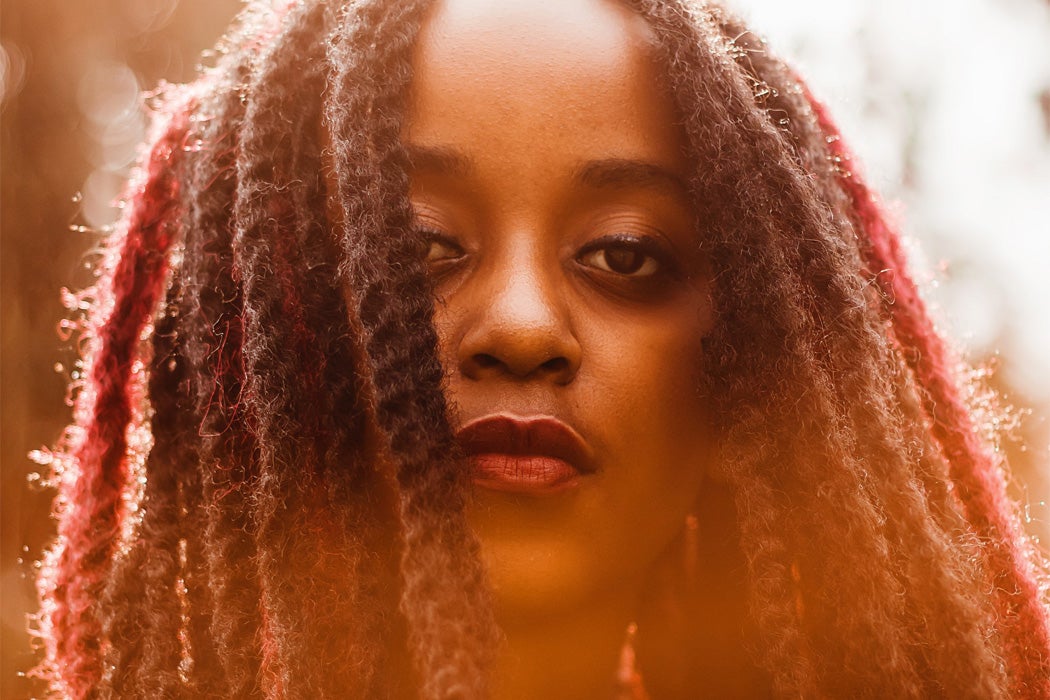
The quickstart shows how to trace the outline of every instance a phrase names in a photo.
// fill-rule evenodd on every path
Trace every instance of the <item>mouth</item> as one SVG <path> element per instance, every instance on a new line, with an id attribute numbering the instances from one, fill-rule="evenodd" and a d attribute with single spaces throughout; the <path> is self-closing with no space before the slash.
<path id="1" fill-rule="evenodd" d="M 564 422 L 549 416 L 520 417 L 508 414 L 494 414 L 472 420 L 462 426 L 456 433 L 457 440 L 472 464 L 475 484 L 488 489 L 524 494 L 543 495 L 557 493 L 572 489 L 579 485 L 582 477 L 594 472 L 591 454 L 581 436 Z"/>

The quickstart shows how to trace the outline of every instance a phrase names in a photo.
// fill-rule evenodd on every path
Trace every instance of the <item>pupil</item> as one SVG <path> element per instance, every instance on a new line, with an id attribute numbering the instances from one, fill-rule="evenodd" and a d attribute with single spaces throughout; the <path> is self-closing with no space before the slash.
<path id="1" fill-rule="evenodd" d="M 622 274 L 629 274 L 637 271 L 642 265 L 644 261 L 644 257 L 641 253 L 625 248 L 610 248 L 605 250 L 605 260 L 609 268 L 615 272 Z"/>

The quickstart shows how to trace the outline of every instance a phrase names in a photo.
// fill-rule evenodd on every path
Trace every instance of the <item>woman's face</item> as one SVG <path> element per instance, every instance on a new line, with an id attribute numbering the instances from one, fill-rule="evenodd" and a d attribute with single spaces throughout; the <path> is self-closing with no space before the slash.
<path id="1" fill-rule="evenodd" d="M 656 60 L 653 35 L 645 23 L 620 5 L 600 0 L 549 3 L 445 0 L 430 15 L 415 51 L 412 98 L 403 140 L 411 156 L 411 199 L 419 226 L 433 237 L 429 257 L 437 295 L 436 322 L 455 427 L 475 469 L 476 495 L 469 514 L 481 540 L 502 619 L 559 612 L 601 592 L 632 594 L 645 571 L 679 531 L 702 482 L 709 442 L 705 401 L 698 391 L 700 347 L 712 315 L 695 217 L 686 188 L 690 167 L 673 103 Z"/>

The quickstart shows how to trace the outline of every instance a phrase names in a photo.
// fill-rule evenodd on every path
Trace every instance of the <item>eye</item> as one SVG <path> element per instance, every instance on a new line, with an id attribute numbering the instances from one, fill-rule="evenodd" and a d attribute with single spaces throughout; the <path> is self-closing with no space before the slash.
<path id="1" fill-rule="evenodd" d="M 659 268 L 659 262 L 643 252 L 625 247 L 617 246 L 590 251 L 580 257 L 581 262 L 605 271 L 628 276 L 643 277 L 655 274 Z"/>
<path id="2" fill-rule="evenodd" d="M 617 235 L 597 240 L 585 247 L 578 257 L 579 262 L 593 268 L 618 275 L 636 278 L 647 278 L 659 274 L 665 267 L 662 251 L 652 250 L 660 246 L 646 238 L 639 238 L 627 235 Z"/>
<path id="3" fill-rule="evenodd" d="M 460 258 L 464 253 L 463 249 L 457 244 L 445 236 L 435 231 L 426 231 L 422 232 L 429 238 L 429 245 L 426 260 L 427 263 L 439 263 L 445 261 L 454 260 Z"/>

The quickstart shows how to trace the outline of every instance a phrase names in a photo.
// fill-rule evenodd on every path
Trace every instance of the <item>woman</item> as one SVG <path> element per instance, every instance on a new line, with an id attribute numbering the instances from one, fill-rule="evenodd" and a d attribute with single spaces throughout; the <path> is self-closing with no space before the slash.
<path id="1" fill-rule="evenodd" d="M 56 474 L 60 536 L 41 574 L 44 671 L 57 694 L 72 696 L 361 697 L 1050 697 L 1050 635 L 1036 557 L 1020 531 L 997 469 L 904 267 L 899 246 L 822 108 L 791 72 L 721 8 L 669 1 L 529 3 L 380 0 L 336 4 L 298 2 L 278 11 L 248 8 L 217 64 L 190 87 L 170 90 L 122 226 L 110 241 L 86 325 L 86 378 Z"/>

